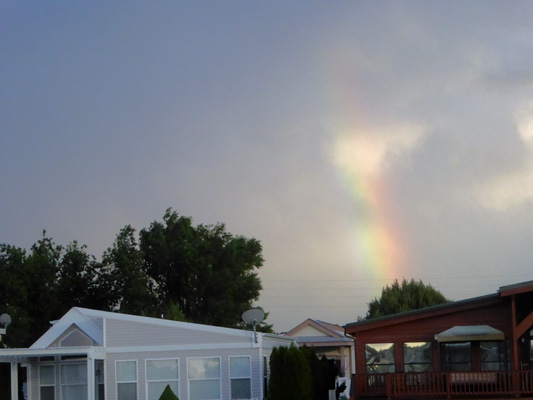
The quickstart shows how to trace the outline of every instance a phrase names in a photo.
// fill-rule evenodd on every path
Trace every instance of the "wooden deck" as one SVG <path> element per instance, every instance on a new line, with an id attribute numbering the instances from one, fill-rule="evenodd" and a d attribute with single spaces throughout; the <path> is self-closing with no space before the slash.
<path id="1" fill-rule="evenodd" d="M 482 371 L 478 372 L 437 372 L 415 373 L 365 374 L 355 374 L 355 399 L 419 399 L 423 400 L 444 399 L 460 400 L 465 399 L 511 399 L 515 398 L 528 399 L 533 399 L 533 371 Z"/>

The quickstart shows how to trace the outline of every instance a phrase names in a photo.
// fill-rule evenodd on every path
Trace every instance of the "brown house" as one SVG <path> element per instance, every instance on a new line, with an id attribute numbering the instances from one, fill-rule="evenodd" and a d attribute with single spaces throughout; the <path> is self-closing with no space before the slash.
<path id="1" fill-rule="evenodd" d="M 351 399 L 360 399 L 368 397 L 437 399 L 442 398 L 462 399 L 475 397 L 485 399 L 519 397 L 533 399 L 532 331 L 533 325 L 533 281 L 501 287 L 497 293 L 413 311 L 347 324 L 344 331 L 355 339 L 356 374 L 352 378 Z"/>

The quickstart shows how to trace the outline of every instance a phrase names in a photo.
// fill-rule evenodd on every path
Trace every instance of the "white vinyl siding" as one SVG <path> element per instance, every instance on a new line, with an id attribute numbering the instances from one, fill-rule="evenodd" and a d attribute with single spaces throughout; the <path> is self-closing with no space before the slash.
<path id="1" fill-rule="evenodd" d="M 55 400 L 55 365 L 39 365 L 39 400 Z"/>
<path id="2" fill-rule="evenodd" d="M 117 393 L 117 400 L 137 400 L 137 361 L 133 360 L 131 361 L 116 361 L 116 371 Z"/>
<path id="3" fill-rule="evenodd" d="M 221 399 L 221 363 L 219 357 L 214 357 L 212 358 L 188 358 L 189 400 L 216 400 Z"/>
<path id="4" fill-rule="evenodd" d="M 229 357 L 230 375 L 230 381 L 231 399 L 251 399 L 251 357 L 247 356 L 240 357 L 235 356 Z"/>
<path id="5" fill-rule="evenodd" d="M 179 359 L 150 359 L 146 361 L 147 400 L 158 400 L 165 389 L 168 384 L 176 396 L 179 394 Z"/>

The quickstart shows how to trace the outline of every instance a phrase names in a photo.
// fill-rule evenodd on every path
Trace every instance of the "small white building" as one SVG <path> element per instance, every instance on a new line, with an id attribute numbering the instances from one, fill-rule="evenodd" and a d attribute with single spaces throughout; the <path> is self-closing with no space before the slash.
<path id="1" fill-rule="evenodd" d="M 265 394 L 270 353 L 274 347 L 288 346 L 295 340 L 283 336 L 219 327 L 137 316 L 79 308 L 72 308 L 29 348 L 0 350 L 0 363 L 11 363 L 11 400 L 18 400 L 18 365 L 27 367 L 27 400 L 158 400 L 165 387 L 169 385 L 180 400 L 225 399 L 263 399 Z"/>

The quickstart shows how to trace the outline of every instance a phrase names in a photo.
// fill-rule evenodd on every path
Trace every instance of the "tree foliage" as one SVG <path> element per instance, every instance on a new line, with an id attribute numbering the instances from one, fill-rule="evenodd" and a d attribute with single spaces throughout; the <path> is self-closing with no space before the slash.
<path id="1" fill-rule="evenodd" d="M 193 226 L 191 218 L 180 216 L 169 208 L 161 222 L 153 222 L 149 228 L 140 231 L 140 249 L 147 275 L 157 284 L 154 290 L 162 313 L 172 305 L 178 308 L 188 320 L 201 323 L 232 327 L 238 326 L 243 312 L 252 307 L 252 302 L 258 299 L 262 287 L 256 271 L 263 263 L 261 243 L 255 239 L 250 239 L 239 236 L 235 237 L 226 231 L 224 224 Z"/>
<path id="2" fill-rule="evenodd" d="M 408 281 L 404 279 L 400 284 L 397 280 L 389 286 L 383 288 L 379 299 L 375 298 L 368 304 L 369 308 L 364 319 L 369 319 L 432 306 L 449 302 L 441 293 L 429 284 L 427 285 L 420 280 L 418 282 L 414 280 Z"/>
<path id="3" fill-rule="evenodd" d="M 179 216 L 175 211 L 168 208 L 161 223 L 156 221 L 137 235 L 135 229 L 128 225 L 121 229 L 112 245 L 104 252 L 101 262 L 87 252 L 87 247 L 74 241 L 65 247 L 57 245 L 43 232 L 43 236 L 28 251 L 8 244 L 0 244 L 0 313 L 8 313 L 14 318 L 3 341 L 10 347 L 27 347 L 48 329 L 50 320 L 58 319 L 73 306 L 157 317 L 230 327 L 245 328 L 240 317 L 258 299 L 262 287 L 257 271 L 263 264 L 261 243 L 257 240 L 229 234 L 223 224 L 193 226 L 191 218 Z M 270 331 L 272 326 L 264 323 L 258 329 Z"/>
<path id="4" fill-rule="evenodd" d="M 270 378 L 267 398 L 270 400 L 288 400 L 297 399 L 320 400 L 328 398 L 328 391 L 335 388 L 335 379 L 338 372 L 337 368 L 324 357 L 319 360 L 317 356 L 314 348 L 305 346 L 299 348 L 293 345 L 289 347 L 277 347 L 273 349 L 270 358 Z"/>

